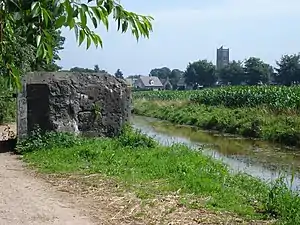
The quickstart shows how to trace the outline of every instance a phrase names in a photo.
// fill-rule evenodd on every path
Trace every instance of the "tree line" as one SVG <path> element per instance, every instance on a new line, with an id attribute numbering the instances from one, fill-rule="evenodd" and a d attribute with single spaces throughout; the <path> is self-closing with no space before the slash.
<path id="1" fill-rule="evenodd" d="M 107 73 L 107 71 L 102 69 L 101 70 L 98 64 L 96 64 L 93 69 L 87 68 L 77 67 L 73 67 L 68 71 L 73 72 L 90 73 Z M 117 69 L 117 70 L 114 74 L 116 78 L 123 79 L 125 79 L 124 76 L 123 72 L 119 69 Z"/>
<path id="2" fill-rule="evenodd" d="M 251 57 L 243 61 L 233 61 L 226 65 L 220 69 L 217 69 L 213 63 L 207 60 L 199 60 L 188 64 L 185 71 L 181 71 L 177 69 L 172 70 L 167 67 L 157 68 L 151 70 L 149 76 L 156 76 L 162 79 L 168 78 L 173 86 L 173 90 L 177 88 L 177 84 L 180 79 L 184 79 L 185 84 L 195 88 L 200 85 L 206 87 L 218 85 L 253 85 L 270 84 L 287 85 L 300 84 L 300 54 L 293 54 L 291 55 L 283 55 L 279 61 L 276 61 L 276 66 L 274 67 L 266 63 L 259 58 L 255 57 Z"/>

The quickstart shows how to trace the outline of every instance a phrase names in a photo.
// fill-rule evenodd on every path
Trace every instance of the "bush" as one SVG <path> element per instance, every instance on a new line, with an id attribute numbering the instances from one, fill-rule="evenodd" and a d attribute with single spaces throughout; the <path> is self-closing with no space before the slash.
<path id="1" fill-rule="evenodd" d="M 155 140 L 147 136 L 139 131 L 134 130 L 131 126 L 127 124 L 123 128 L 121 134 L 118 138 L 118 142 L 123 146 L 126 147 L 130 147 L 135 148 L 140 147 L 153 148 L 157 146 L 158 144 Z"/>
<path id="2" fill-rule="evenodd" d="M 32 133 L 28 138 L 24 140 L 19 142 L 17 145 L 17 152 L 21 153 L 25 153 L 40 150 L 49 150 L 58 147 L 66 148 L 73 147 L 73 146 L 81 144 L 81 143 L 83 139 L 77 137 L 73 134 L 69 133 L 51 132 L 46 132 L 43 134 L 40 129 L 35 129 Z"/>
<path id="3" fill-rule="evenodd" d="M 13 97 L 13 92 L 7 89 L 6 85 L 5 85 L 3 77 L 0 76 L 0 125 L 4 123 L 13 121 L 16 117 L 16 101 Z"/>

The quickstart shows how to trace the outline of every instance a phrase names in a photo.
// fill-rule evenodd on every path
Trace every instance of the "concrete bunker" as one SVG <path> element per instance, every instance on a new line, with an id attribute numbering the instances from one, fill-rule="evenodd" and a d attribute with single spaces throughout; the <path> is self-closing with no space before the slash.
<path id="1" fill-rule="evenodd" d="M 116 78 L 106 73 L 83 73 L 61 72 L 49 73 L 51 72 L 36 72 L 29 73 L 23 78 L 22 83 L 23 89 L 18 95 L 18 111 L 17 130 L 19 138 L 23 138 L 29 135 L 37 126 L 43 131 L 55 131 L 70 132 L 92 136 L 102 136 L 111 137 L 119 134 L 124 124 L 129 121 L 131 110 L 131 92 L 125 81 Z"/>

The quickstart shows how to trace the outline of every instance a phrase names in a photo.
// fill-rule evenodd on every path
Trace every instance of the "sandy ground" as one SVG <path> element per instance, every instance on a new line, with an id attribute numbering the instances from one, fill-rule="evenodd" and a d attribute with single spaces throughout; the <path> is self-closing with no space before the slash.
<path id="1" fill-rule="evenodd" d="M 76 208 L 71 206 L 68 199 L 54 190 L 50 185 L 34 177 L 26 172 L 20 160 L 15 156 L 8 153 L 2 153 L 0 156 L 0 224 L 3 225 L 36 225 L 40 224 L 49 225 L 93 225 L 87 218 L 84 218 Z"/>

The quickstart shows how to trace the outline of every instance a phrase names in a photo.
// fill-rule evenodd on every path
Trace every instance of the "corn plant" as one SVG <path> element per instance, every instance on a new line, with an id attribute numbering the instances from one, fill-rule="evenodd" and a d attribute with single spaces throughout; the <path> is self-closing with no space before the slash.
<path id="1" fill-rule="evenodd" d="M 288 109 L 297 110 L 300 108 L 300 86 L 293 86 L 289 87 L 285 86 L 226 86 L 228 87 L 212 88 L 202 90 L 180 91 L 151 91 L 135 92 L 134 97 L 135 99 L 158 100 L 168 101 L 175 100 L 189 100 L 194 103 L 216 106 L 221 105 L 234 108 L 241 107 L 258 107 L 262 106 L 278 110 L 284 110 Z"/>

